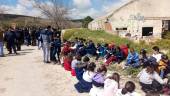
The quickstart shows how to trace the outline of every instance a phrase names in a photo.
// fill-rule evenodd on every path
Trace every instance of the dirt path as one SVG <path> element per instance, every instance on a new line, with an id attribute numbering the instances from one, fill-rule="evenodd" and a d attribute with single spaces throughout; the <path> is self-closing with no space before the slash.
<path id="1" fill-rule="evenodd" d="M 71 76 L 69 72 L 65 72 L 63 68 L 62 67 L 58 65 L 46 64 L 42 63 L 42 52 L 41 50 L 37 50 L 37 47 L 27 47 L 23 46 L 23 51 L 19 52 L 21 54 L 17 56 L 9 56 L 1 58 L 0 56 L 0 96 L 88 96 L 88 94 L 78 94 L 75 89 L 73 85 L 77 82 L 76 79 Z"/>

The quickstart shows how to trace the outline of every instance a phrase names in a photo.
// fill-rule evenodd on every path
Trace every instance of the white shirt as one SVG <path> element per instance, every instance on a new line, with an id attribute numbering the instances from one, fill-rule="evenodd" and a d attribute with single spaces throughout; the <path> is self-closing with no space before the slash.
<path id="1" fill-rule="evenodd" d="M 114 96 L 118 89 L 118 83 L 114 80 L 110 79 L 106 79 L 104 83 L 104 91 L 103 96 Z"/>
<path id="2" fill-rule="evenodd" d="M 122 89 L 118 89 L 118 90 L 114 96 L 140 96 L 142 95 L 136 92 L 129 93 L 129 92 L 125 94 L 122 94 Z"/>
<path id="3" fill-rule="evenodd" d="M 155 58 L 156 58 L 156 59 L 158 63 L 161 59 L 162 54 L 158 53 L 160 54 L 155 54 L 151 55 Z"/>
<path id="4" fill-rule="evenodd" d="M 152 84 L 152 81 L 155 80 L 159 82 L 161 84 L 163 84 L 167 82 L 163 82 L 165 81 L 159 76 L 157 72 L 153 71 L 155 72 L 152 74 L 147 73 L 146 69 L 144 69 L 138 74 L 137 78 L 138 77 L 141 83 L 148 84 Z"/>
<path id="5" fill-rule="evenodd" d="M 83 74 L 83 79 L 87 82 L 92 82 L 92 78 L 94 77 L 95 73 L 96 72 L 85 71 Z"/>
<path id="6" fill-rule="evenodd" d="M 122 89 L 118 89 L 115 95 L 113 96 L 130 96 L 130 94 L 129 93 L 123 94 L 122 93 Z"/>
<path id="7" fill-rule="evenodd" d="M 71 64 L 72 69 L 74 69 L 78 66 L 76 65 L 82 62 L 80 61 L 79 61 L 75 59 L 75 60 L 72 61 Z"/>

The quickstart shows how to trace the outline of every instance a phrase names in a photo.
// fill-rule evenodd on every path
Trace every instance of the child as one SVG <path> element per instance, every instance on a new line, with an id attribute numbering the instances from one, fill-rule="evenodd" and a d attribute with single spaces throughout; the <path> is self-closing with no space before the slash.
<path id="1" fill-rule="evenodd" d="M 143 91 L 146 92 L 151 91 L 156 92 L 161 90 L 162 89 L 162 85 L 165 84 L 166 84 L 167 81 L 162 79 L 155 70 L 155 66 L 152 64 L 148 64 L 147 67 L 140 72 L 137 77 L 139 78 L 139 81 Z"/>
<path id="2" fill-rule="evenodd" d="M 120 48 L 121 49 L 123 53 L 124 59 L 126 59 L 128 55 L 129 45 L 128 44 L 126 45 L 121 45 Z"/>
<path id="3" fill-rule="evenodd" d="M 76 76 L 75 69 L 79 63 L 80 65 L 81 63 L 81 58 L 83 58 L 79 55 L 76 55 L 75 58 L 71 63 L 71 69 L 72 67 L 71 74 L 72 76 Z"/>
<path id="4" fill-rule="evenodd" d="M 158 46 L 155 46 L 152 48 L 154 52 L 152 56 L 152 57 L 156 58 L 156 59 L 158 63 L 161 59 L 162 54 L 161 53 Z"/>
<path id="5" fill-rule="evenodd" d="M 125 87 L 122 89 L 120 89 L 117 91 L 115 96 L 135 96 L 137 95 L 132 95 L 136 93 L 134 92 L 136 87 L 134 83 L 132 81 L 128 81 L 127 83 L 126 81 Z"/>
<path id="6" fill-rule="evenodd" d="M 75 69 L 76 76 L 78 80 L 81 80 L 84 72 L 84 70 L 86 70 L 88 65 L 89 65 L 90 58 L 86 56 L 83 58 L 83 62 L 79 64 L 77 64 L 77 67 Z"/>
<path id="7" fill-rule="evenodd" d="M 140 65 L 144 66 L 143 67 L 144 69 L 145 67 L 146 69 L 147 63 L 149 59 L 147 55 L 147 51 L 144 49 L 143 48 L 140 52 L 140 57 L 139 62 L 140 60 Z"/>
<path id="8" fill-rule="evenodd" d="M 112 54 L 110 58 L 108 58 L 108 60 L 106 62 L 107 66 L 108 65 L 114 61 L 119 63 L 118 64 L 122 61 L 124 57 L 123 54 L 123 53 L 119 46 L 118 46 L 116 47 L 115 48 L 115 53 Z"/>
<path id="9" fill-rule="evenodd" d="M 101 65 L 101 67 L 97 69 L 97 73 L 96 74 L 93 78 L 92 84 L 97 87 L 104 87 L 105 76 L 107 71 L 107 67 L 106 69 L 105 65 Z"/>
<path id="10" fill-rule="evenodd" d="M 60 60 L 60 55 L 59 57 L 61 50 L 61 42 L 60 38 L 56 36 L 55 38 L 54 36 L 54 41 L 52 43 L 53 49 L 51 53 L 52 53 L 52 57 L 51 55 L 52 58 L 51 58 L 55 65 L 57 62 L 57 60 L 58 59 L 58 62 L 61 63 Z M 55 56 L 57 53 L 58 58 L 57 59 L 56 58 Z"/>
<path id="11" fill-rule="evenodd" d="M 104 57 L 104 48 L 99 42 L 97 45 L 97 50 L 96 54 L 97 52 L 96 59 L 97 61 L 100 57 Z"/>
<path id="12" fill-rule="evenodd" d="M 104 90 L 103 95 L 100 96 L 114 96 L 114 95 L 117 91 L 119 89 L 120 83 L 119 85 L 120 77 L 118 73 L 113 73 L 111 77 L 110 77 L 104 81 Z"/>
<path id="13" fill-rule="evenodd" d="M 167 84 L 163 87 L 162 92 L 163 95 L 168 96 L 170 95 L 170 74 L 167 74 L 168 81 Z"/>
<path id="14" fill-rule="evenodd" d="M 89 40 L 88 44 L 86 48 L 86 51 L 88 55 L 95 56 L 96 54 L 96 50 L 97 50 L 95 46 L 95 45 L 92 40 Z"/>
<path id="15" fill-rule="evenodd" d="M 167 67 L 168 57 L 167 55 L 163 55 L 162 54 L 161 59 L 159 62 L 158 66 L 158 70 L 160 74 L 160 77 L 163 78 L 165 77 L 165 71 Z"/>
<path id="16" fill-rule="evenodd" d="M 90 90 L 92 87 L 92 78 L 94 77 L 95 73 L 96 64 L 93 62 L 91 63 L 87 66 L 87 70 L 83 73 L 83 77 L 82 80 L 81 80 L 76 84 L 74 85 L 78 92 L 81 93 L 86 92 L 90 92 Z"/>
<path id="17" fill-rule="evenodd" d="M 72 55 L 69 54 L 69 55 L 64 54 L 64 61 L 63 59 L 64 63 L 63 61 L 64 64 L 63 65 L 65 70 L 70 71 L 71 71 L 71 63 L 73 58 Z"/>
<path id="18" fill-rule="evenodd" d="M 64 45 L 63 49 L 62 50 L 62 54 L 66 54 L 67 55 L 72 51 L 71 46 L 71 42 L 67 41 Z"/>
<path id="19" fill-rule="evenodd" d="M 132 48 L 131 48 L 127 58 L 127 61 L 126 66 L 130 66 L 135 68 L 140 66 L 139 63 L 139 56 L 137 52 L 134 52 L 136 51 Z"/>

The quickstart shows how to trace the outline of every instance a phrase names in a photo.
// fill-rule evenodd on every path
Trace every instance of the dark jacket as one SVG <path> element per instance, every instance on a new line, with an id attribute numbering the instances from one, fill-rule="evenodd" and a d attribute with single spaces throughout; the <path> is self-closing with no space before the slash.
<path id="1" fill-rule="evenodd" d="M 8 42 L 9 43 L 15 43 L 16 39 L 17 39 L 15 31 L 11 31 L 13 30 L 6 32 L 4 35 L 4 41 Z"/>

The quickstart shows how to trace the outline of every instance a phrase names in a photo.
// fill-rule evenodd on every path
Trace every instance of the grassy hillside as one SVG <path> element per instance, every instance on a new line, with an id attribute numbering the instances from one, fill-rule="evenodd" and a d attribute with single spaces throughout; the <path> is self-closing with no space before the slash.
<path id="1" fill-rule="evenodd" d="M 76 37 L 82 38 L 90 40 L 92 40 L 96 43 L 109 43 L 113 42 L 118 45 L 123 44 L 130 44 L 130 47 L 132 47 L 136 49 L 138 51 L 143 48 L 144 48 L 151 52 L 152 47 L 156 45 L 160 47 L 163 51 L 164 50 L 168 51 L 169 58 L 170 56 L 170 41 L 169 39 L 165 39 L 159 40 L 156 42 L 151 44 L 147 44 L 143 41 L 142 41 L 138 44 L 131 41 L 125 38 L 121 38 L 117 36 L 107 33 L 104 31 L 93 31 L 86 29 L 70 29 L 65 31 L 67 32 L 64 35 L 64 39 L 68 39 L 72 40 Z"/>

